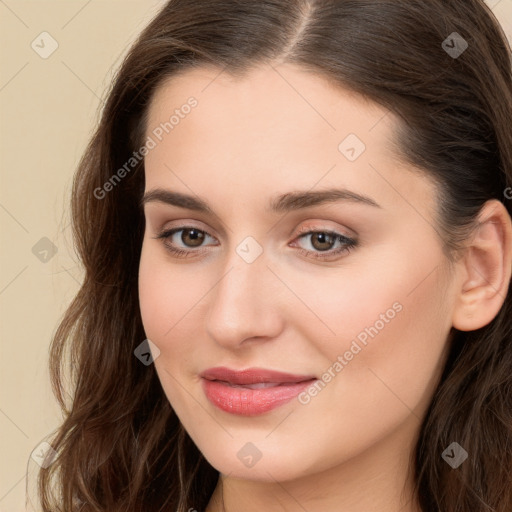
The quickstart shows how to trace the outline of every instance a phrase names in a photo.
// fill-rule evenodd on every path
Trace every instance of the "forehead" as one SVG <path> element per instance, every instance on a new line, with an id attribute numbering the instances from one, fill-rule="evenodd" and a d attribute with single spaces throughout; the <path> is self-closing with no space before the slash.
<path id="1" fill-rule="evenodd" d="M 259 128 L 267 131 L 284 127 L 295 134 L 300 130 L 293 130 L 296 123 L 302 123 L 296 128 L 307 128 L 311 132 L 327 133 L 341 135 L 339 131 L 349 127 L 355 131 L 363 133 L 371 129 L 389 112 L 381 106 L 346 88 L 333 84 L 321 75 L 290 64 L 280 66 L 262 65 L 253 68 L 242 76 L 235 76 L 216 68 L 206 67 L 187 70 L 164 81 L 157 89 L 151 101 L 148 113 L 148 128 L 169 120 L 170 114 L 181 106 L 191 97 L 197 98 L 198 106 L 194 113 L 200 111 L 200 115 L 192 116 L 200 121 L 196 126 L 216 123 L 219 128 L 230 124 L 239 127 L 253 127 L 252 132 Z"/>
<path id="2" fill-rule="evenodd" d="M 176 164 L 183 161 L 210 159 L 214 155 L 228 165 L 241 165 L 245 168 L 259 169 L 277 167 L 311 167 L 314 163 L 327 159 L 332 162 L 327 169 L 341 156 L 345 163 L 349 162 L 340 152 L 340 143 L 347 139 L 357 144 L 356 150 L 370 151 L 379 157 L 392 156 L 395 118 L 387 110 L 355 93 L 331 84 L 321 76 L 288 64 L 275 67 L 268 65 L 256 67 L 239 78 L 214 68 L 200 68 L 186 71 L 165 81 L 156 91 L 149 106 L 145 134 L 156 138 L 157 146 L 147 158 L 147 164 L 151 164 L 154 157 L 166 151 Z M 196 102 L 193 108 L 187 106 L 191 98 Z"/>
<path id="3" fill-rule="evenodd" d="M 418 173 L 405 172 L 412 167 L 400 161 L 394 144 L 398 121 L 395 115 L 383 107 L 347 89 L 333 84 L 321 76 L 287 64 L 275 67 L 268 65 L 255 68 L 240 78 L 214 68 L 197 68 L 168 79 L 159 87 L 153 97 L 148 111 L 146 135 L 155 138 L 155 130 L 159 130 L 161 140 L 156 140 L 156 146 L 145 158 L 146 188 L 166 186 L 189 194 L 191 190 L 203 196 L 210 194 L 223 198 L 222 186 L 227 193 L 236 189 L 241 202 L 256 195 L 268 197 L 279 191 L 343 186 L 379 198 L 379 204 L 396 202 L 399 181 L 412 195 L 416 191 L 425 203 L 425 177 Z M 194 108 L 185 108 L 191 97 L 196 101 Z"/>

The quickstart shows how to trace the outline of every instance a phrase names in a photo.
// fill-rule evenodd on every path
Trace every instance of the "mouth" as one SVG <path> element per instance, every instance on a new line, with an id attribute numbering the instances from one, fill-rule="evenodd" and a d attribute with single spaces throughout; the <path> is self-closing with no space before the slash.
<path id="1" fill-rule="evenodd" d="M 219 382 L 225 385 L 236 388 L 251 389 L 262 389 L 280 386 L 287 385 L 286 383 L 274 383 L 264 382 L 249 384 L 236 384 L 224 381 L 218 380 L 213 380 L 213 382 Z"/>
<path id="2" fill-rule="evenodd" d="M 251 368 L 243 370 L 234 370 L 224 367 L 215 367 L 201 373 L 203 389 L 208 400 L 215 406 L 225 412 L 245 416 L 252 416 L 262 414 L 283 405 L 291 400 L 307 387 L 317 380 L 315 376 L 309 375 L 299 375 L 257 368 Z"/>

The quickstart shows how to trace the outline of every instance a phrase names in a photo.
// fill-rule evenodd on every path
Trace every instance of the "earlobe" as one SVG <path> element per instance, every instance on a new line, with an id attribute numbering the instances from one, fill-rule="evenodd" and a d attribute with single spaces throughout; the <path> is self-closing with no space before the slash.
<path id="1" fill-rule="evenodd" d="M 506 298 L 512 273 L 512 223 L 510 215 L 503 204 L 497 200 L 491 200 L 486 202 L 478 217 L 478 225 L 468 245 L 464 256 L 460 262 L 464 266 L 461 283 L 453 313 L 452 323 L 455 328 L 462 331 L 472 331 L 485 326 L 495 318 L 502 306 Z"/>

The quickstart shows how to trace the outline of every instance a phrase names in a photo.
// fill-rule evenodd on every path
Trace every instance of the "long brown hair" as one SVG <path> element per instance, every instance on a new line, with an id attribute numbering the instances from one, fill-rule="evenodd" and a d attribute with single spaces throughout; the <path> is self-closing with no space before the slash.
<path id="1" fill-rule="evenodd" d="M 139 309 L 137 276 L 145 223 L 140 201 L 144 188 L 144 163 L 142 158 L 105 194 L 97 193 L 143 144 L 148 103 L 162 81 L 194 67 L 209 65 L 238 76 L 260 63 L 290 62 L 354 91 L 392 110 L 400 119 L 399 150 L 403 157 L 429 174 L 438 185 L 438 227 L 448 259 L 455 258 L 485 201 L 495 198 L 504 202 L 510 214 L 511 204 L 503 196 L 512 184 L 512 83 L 510 46 L 491 10 L 480 0 L 173 0 L 167 3 L 135 42 L 121 66 L 109 92 L 100 121 L 74 176 L 71 204 L 74 242 L 85 271 L 84 281 L 53 336 L 50 358 L 52 385 L 64 413 L 64 421 L 50 441 L 58 456 L 51 465 L 39 471 L 38 492 L 43 512 L 101 511 L 150 512 L 204 510 L 218 479 L 218 472 L 206 461 L 182 427 L 164 394 L 153 364 L 145 367 L 133 352 L 145 338 Z M 485 327 L 468 333 L 452 329 L 449 359 L 421 428 L 413 465 L 418 500 L 424 512 L 511 512 L 512 506 L 512 308 L 510 291 L 498 315 Z M 440 455 L 454 440 L 471 455 L 456 471 Z M 70 370 L 71 400 L 65 400 L 64 370 Z"/>

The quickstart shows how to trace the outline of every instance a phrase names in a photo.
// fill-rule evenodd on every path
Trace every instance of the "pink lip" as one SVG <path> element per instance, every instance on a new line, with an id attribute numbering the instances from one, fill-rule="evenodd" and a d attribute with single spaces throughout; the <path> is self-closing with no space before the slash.
<path id="1" fill-rule="evenodd" d="M 312 383 L 316 378 L 310 375 L 297 375 L 276 371 L 257 368 L 250 368 L 238 371 L 223 367 L 215 367 L 201 373 L 203 388 L 206 396 L 213 405 L 226 412 L 246 416 L 258 415 L 269 411 L 291 400 Z M 252 389 L 248 386 L 271 382 L 276 385 L 267 387 Z"/>

